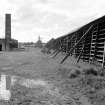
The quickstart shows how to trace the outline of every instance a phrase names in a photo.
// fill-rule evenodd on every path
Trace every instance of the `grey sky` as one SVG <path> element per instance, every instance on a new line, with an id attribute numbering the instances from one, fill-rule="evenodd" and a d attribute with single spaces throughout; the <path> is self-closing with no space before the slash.
<path id="1" fill-rule="evenodd" d="M 1 0 L 0 3 L 0 36 L 3 37 L 4 37 L 5 33 L 4 32 L 5 25 L 4 24 L 4 17 L 5 13 L 11 13 L 12 15 L 12 37 L 24 42 L 25 41 L 36 41 L 39 35 L 42 37 L 43 41 L 47 41 L 51 38 L 53 37 L 55 38 L 66 34 L 93 20 L 104 15 L 105 13 L 105 0 Z"/>

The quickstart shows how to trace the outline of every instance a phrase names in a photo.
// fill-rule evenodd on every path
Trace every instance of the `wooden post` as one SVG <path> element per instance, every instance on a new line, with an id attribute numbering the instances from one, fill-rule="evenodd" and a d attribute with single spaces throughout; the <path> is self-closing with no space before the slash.
<path id="1" fill-rule="evenodd" d="M 56 49 L 52 54 L 52 55 L 56 53 L 57 51 Z"/>
<path id="2" fill-rule="evenodd" d="M 93 63 L 96 59 L 97 46 L 98 34 L 99 30 L 98 25 L 97 23 L 97 27 L 96 40 L 94 50 Z"/>
<path id="3" fill-rule="evenodd" d="M 103 56 L 103 60 L 102 67 L 104 68 L 105 56 L 105 41 L 104 43 L 104 47 Z"/>
<path id="4" fill-rule="evenodd" d="M 94 31 L 92 29 L 91 39 L 91 43 L 90 50 L 89 59 L 89 63 L 91 63 L 91 53 L 93 40 L 93 33 Z"/>
<path id="5" fill-rule="evenodd" d="M 61 50 L 57 50 L 55 53 L 55 55 L 51 58 L 54 58 L 59 54 Z"/>
<path id="6" fill-rule="evenodd" d="M 69 52 L 60 63 L 61 64 L 69 57 L 72 52 L 83 39 L 91 29 L 93 26 L 92 24 L 87 31 L 85 33 L 76 44 L 75 46 L 72 46 L 74 47 L 70 50 L 70 54 Z"/>
<path id="7" fill-rule="evenodd" d="M 77 62 L 78 63 L 80 59 L 83 52 L 84 48 L 85 45 L 83 45 L 82 49 L 78 57 Z"/>

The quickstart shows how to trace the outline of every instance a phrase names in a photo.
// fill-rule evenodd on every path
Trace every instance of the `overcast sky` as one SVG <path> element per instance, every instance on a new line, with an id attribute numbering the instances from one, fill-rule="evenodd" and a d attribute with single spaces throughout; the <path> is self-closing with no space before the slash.
<path id="1" fill-rule="evenodd" d="M 5 34 L 4 29 L 5 31 L 5 13 L 11 13 L 12 15 L 12 37 L 20 41 L 21 42 L 33 41 L 34 42 L 36 41 L 39 35 L 40 35 L 43 41 L 45 42 L 52 38 L 52 37 L 56 38 L 60 36 L 64 35 L 89 22 L 104 15 L 105 15 L 105 0 L 0 0 L 0 37 L 4 37 Z"/>

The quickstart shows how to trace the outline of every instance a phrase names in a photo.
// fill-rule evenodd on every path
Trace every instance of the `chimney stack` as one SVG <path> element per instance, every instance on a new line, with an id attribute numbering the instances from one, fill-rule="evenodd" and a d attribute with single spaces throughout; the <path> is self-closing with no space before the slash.
<path id="1" fill-rule="evenodd" d="M 5 17 L 5 38 L 6 40 L 10 40 L 11 38 L 11 14 L 6 14 Z"/>
<path id="2" fill-rule="evenodd" d="M 5 48 L 7 51 L 10 50 L 10 46 L 11 34 L 11 14 L 6 14 L 5 17 Z"/>

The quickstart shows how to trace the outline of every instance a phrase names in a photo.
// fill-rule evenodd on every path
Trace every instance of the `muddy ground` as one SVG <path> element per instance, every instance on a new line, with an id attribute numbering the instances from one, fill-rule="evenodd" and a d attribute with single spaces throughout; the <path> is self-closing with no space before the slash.
<path id="1" fill-rule="evenodd" d="M 0 101 L 0 105 L 105 105 L 105 80 L 104 76 L 89 74 L 91 75 L 85 75 L 83 71 L 83 70 L 87 70 L 89 68 L 93 68 L 98 70 L 99 68 L 95 66 L 84 63 L 82 61 L 78 64 L 76 64 L 76 59 L 75 59 L 71 57 L 62 65 L 59 64 L 59 63 L 63 57 L 63 55 L 59 54 L 56 58 L 52 58 L 52 55 L 42 54 L 39 49 L 33 49 L 35 48 L 31 49 L 27 49 L 26 51 L 5 52 L 1 52 L 0 55 L 0 71 L 8 75 L 15 76 L 17 76 L 17 81 L 14 86 L 12 86 L 10 90 L 11 92 L 11 99 L 7 102 L 2 100 Z M 78 75 L 70 75 L 73 74 L 75 70 L 81 71 L 76 74 Z M 33 80 L 34 82 L 26 82 L 27 78 L 29 81 Z"/>

